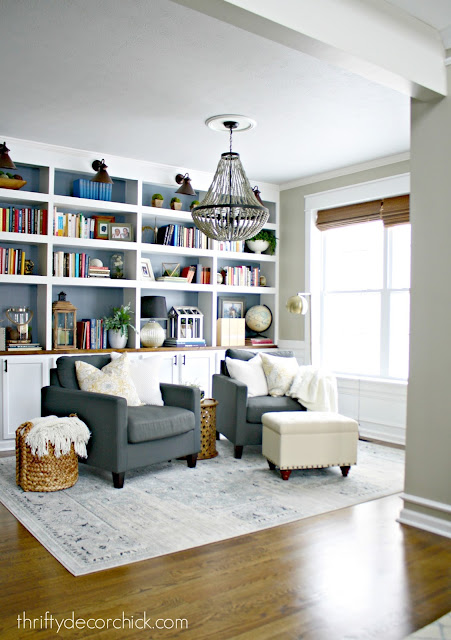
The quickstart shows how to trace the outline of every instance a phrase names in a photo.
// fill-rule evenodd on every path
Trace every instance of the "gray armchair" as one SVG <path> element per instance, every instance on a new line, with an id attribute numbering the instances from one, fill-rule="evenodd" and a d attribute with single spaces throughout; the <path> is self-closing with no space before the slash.
<path id="1" fill-rule="evenodd" d="M 262 415 L 267 412 L 294 411 L 302 411 L 306 409 L 295 400 L 286 396 L 282 397 L 262 396 L 248 397 L 246 385 L 230 377 L 227 368 L 225 361 L 221 361 L 221 374 L 213 374 L 213 396 L 219 403 L 216 419 L 216 427 L 217 435 L 222 434 L 234 444 L 234 457 L 240 459 L 245 445 L 262 443 Z M 247 361 L 254 357 L 258 352 L 238 349 L 227 349 L 225 356 Z M 294 352 L 286 350 L 271 350 L 269 354 L 282 357 L 294 357 Z"/>
<path id="2" fill-rule="evenodd" d="M 87 447 L 88 456 L 84 463 L 112 472 L 114 488 L 123 488 L 125 472 L 155 463 L 186 456 L 189 468 L 195 467 L 200 446 L 200 391 L 194 388 L 164 383 L 159 384 L 165 406 L 128 406 L 124 398 L 105 394 L 81 391 L 78 386 L 75 369 L 75 360 L 82 360 L 100 369 L 110 362 L 110 355 L 99 354 L 90 356 L 64 356 L 57 359 L 57 368 L 51 370 L 50 385 L 41 390 L 41 416 L 51 415 L 64 416 L 74 413 L 86 423 L 91 432 L 91 437 Z"/>

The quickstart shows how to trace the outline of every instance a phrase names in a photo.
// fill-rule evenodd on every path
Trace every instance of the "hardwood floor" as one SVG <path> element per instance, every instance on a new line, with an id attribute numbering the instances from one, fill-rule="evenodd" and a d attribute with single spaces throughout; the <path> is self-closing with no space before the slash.
<path id="1" fill-rule="evenodd" d="M 38 630 L 17 629 L 17 616 L 24 611 L 28 619 L 38 619 L 48 611 L 56 618 L 95 618 L 99 627 L 109 618 L 115 619 L 124 615 L 137 621 L 145 611 L 148 619 L 187 619 L 189 627 L 183 631 L 130 629 L 114 630 L 63 629 L 57 636 L 55 626 L 39 631 L 39 638 L 139 638 L 227 639 L 256 640 L 278 639 L 331 640 L 400 639 L 451 610 L 450 574 L 451 543 L 448 539 L 396 523 L 402 503 L 398 495 L 385 498 L 237 538 L 77 578 L 68 573 L 15 519 L 5 508 L 0 507 L 1 607 L 0 638 L 34 638 Z"/>

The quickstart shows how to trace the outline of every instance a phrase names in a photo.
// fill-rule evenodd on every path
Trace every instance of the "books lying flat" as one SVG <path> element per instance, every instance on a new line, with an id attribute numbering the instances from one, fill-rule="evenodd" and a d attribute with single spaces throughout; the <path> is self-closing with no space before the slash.
<path id="1" fill-rule="evenodd" d="M 184 283 L 188 282 L 188 278 L 186 277 L 178 276 L 180 277 L 170 276 L 161 276 L 156 278 L 157 281 L 170 282 Z"/>
<path id="2" fill-rule="evenodd" d="M 198 339 L 194 338 L 184 340 L 182 339 L 169 338 L 164 341 L 164 346 L 171 347 L 177 347 L 200 346 L 206 346 L 206 340 L 199 338 Z"/>
<path id="3" fill-rule="evenodd" d="M 8 345 L 7 347 L 7 351 L 11 351 L 26 350 L 30 351 L 33 350 L 42 350 L 42 346 L 38 344 L 33 344 L 27 343 L 29 344 L 25 344 L 19 345 L 20 344 Z"/>

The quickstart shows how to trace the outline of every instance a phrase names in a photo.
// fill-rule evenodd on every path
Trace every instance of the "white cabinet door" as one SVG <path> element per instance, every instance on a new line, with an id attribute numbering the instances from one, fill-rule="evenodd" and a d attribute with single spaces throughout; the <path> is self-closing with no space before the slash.
<path id="1" fill-rule="evenodd" d="M 15 431 L 22 423 L 39 416 L 41 412 L 41 388 L 49 384 L 49 359 L 36 357 L 10 357 L 1 358 L 2 407 L 1 411 L 3 439 L 14 439 Z"/>
<path id="2" fill-rule="evenodd" d="M 180 383 L 179 362 L 180 354 L 172 352 L 170 353 L 166 353 L 162 355 L 162 360 L 160 368 L 160 382 L 176 384 Z"/>
<path id="3" fill-rule="evenodd" d="M 212 376 L 215 369 L 215 365 L 214 352 L 204 351 L 180 353 L 178 358 L 180 369 L 180 382 L 183 384 L 190 384 L 198 386 L 205 392 L 205 398 L 211 397 Z"/>

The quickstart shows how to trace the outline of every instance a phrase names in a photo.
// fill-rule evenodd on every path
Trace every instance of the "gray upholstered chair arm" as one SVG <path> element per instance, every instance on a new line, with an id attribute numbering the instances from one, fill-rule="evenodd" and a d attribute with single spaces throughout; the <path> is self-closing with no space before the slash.
<path id="1" fill-rule="evenodd" d="M 230 438 L 236 436 L 236 431 L 238 427 L 246 422 L 247 400 L 247 394 L 248 390 L 245 384 L 222 374 L 214 374 L 212 378 L 213 382 L 213 398 L 218 401 L 217 420 L 217 430 Z"/>
<path id="2" fill-rule="evenodd" d="M 199 439 L 200 437 L 200 390 L 197 388 L 184 385 L 179 385 L 167 383 L 160 383 L 160 388 L 165 406 L 175 406 L 192 411 L 195 415 L 195 419 L 196 429 L 199 433 Z"/>
<path id="3" fill-rule="evenodd" d="M 128 414 L 126 400 L 122 397 L 52 386 L 48 386 L 41 389 L 41 414 L 44 416 L 48 415 L 67 416 L 71 413 L 76 413 L 79 418 L 86 423 L 91 432 L 91 436 L 88 446 L 88 453 L 91 463 L 97 466 L 118 472 L 124 471 L 126 467 L 127 429 Z"/>

